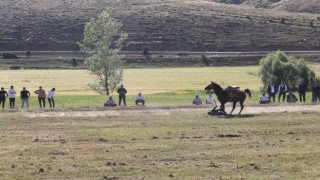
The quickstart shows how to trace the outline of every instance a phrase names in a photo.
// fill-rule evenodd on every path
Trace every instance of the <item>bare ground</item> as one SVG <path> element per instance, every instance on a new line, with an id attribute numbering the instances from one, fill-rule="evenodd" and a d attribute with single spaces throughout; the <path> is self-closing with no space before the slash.
<path id="1" fill-rule="evenodd" d="M 212 109 L 212 106 L 198 106 L 200 107 L 192 106 L 153 106 L 149 107 L 137 106 L 126 107 L 108 108 L 88 108 L 60 109 L 30 110 L 20 110 L 23 116 L 28 117 L 34 118 L 39 117 L 86 117 L 109 116 L 136 116 L 159 115 L 163 115 L 186 114 L 205 114 Z M 320 111 L 320 104 L 273 104 L 269 105 L 257 105 L 245 106 L 244 110 L 242 111 L 242 115 L 250 114 L 250 115 L 266 113 L 271 113 L 294 112 L 301 112 Z M 238 114 L 239 110 L 240 110 L 238 106 L 234 111 L 233 114 Z M 231 106 L 227 106 L 226 111 L 228 114 L 231 110 Z"/>

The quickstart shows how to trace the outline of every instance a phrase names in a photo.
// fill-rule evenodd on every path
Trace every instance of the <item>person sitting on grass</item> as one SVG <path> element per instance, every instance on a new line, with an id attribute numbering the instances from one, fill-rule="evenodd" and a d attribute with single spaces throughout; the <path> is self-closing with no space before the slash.
<path id="1" fill-rule="evenodd" d="M 112 107 L 116 106 L 116 103 L 112 97 L 113 96 L 109 96 L 109 98 L 105 101 L 104 106 L 105 107 L 111 106 Z"/>
<path id="2" fill-rule="evenodd" d="M 287 96 L 287 102 L 290 103 L 294 103 L 298 101 L 298 100 L 294 94 L 293 95 L 292 91 L 289 91 L 288 95 Z"/>
<path id="3" fill-rule="evenodd" d="M 206 104 L 212 104 L 216 106 L 216 102 L 214 96 L 210 93 L 207 98 L 206 100 Z"/>
<path id="4" fill-rule="evenodd" d="M 196 96 L 192 101 L 193 104 L 196 105 L 201 105 L 202 104 L 202 100 L 197 94 Z"/>
<path id="5" fill-rule="evenodd" d="M 142 103 L 143 107 L 145 104 L 145 100 L 143 95 L 139 92 L 137 96 L 136 95 L 135 104 L 138 105 L 138 103 Z"/>
<path id="6" fill-rule="evenodd" d="M 260 97 L 259 99 L 259 103 L 262 104 L 268 104 L 269 103 L 269 99 L 265 94 L 264 92 Z"/>

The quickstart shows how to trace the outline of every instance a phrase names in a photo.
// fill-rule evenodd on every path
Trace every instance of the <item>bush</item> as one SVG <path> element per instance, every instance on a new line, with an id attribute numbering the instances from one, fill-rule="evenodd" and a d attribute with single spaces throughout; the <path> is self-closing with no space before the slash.
<path id="1" fill-rule="evenodd" d="M 26 56 L 32 56 L 32 53 L 29 49 L 26 53 Z"/>
<path id="2" fill-rule="evenodd" d="M 10 70 L 18 70 L 23 69 L 19 66 L 10 66 Z"/>
<path id="3" fill-rule="evenodd" d="M 72 58 L 71 61 L 71 63 L 73 67 L 77 67 L 78 63 L 76 59 L 77 58 Z"/>
<path id="4" fill-rule="evenodd" d="M 11 53 L 2 53 L 2 57 L 5 59 L 16 59 L 19 57 L 15 54 Z"/>
<path id="5" fill-rule="evenodd" d="M 149 49 L 150 51 L 149 47 L 145 47 L 142 53 L 144 55 L 148 55 L 149 53 Z"/>
<path id="6" fill-rule="evenodd" d="M 260 67 L 259 74 L 261 79 L 263 83 L 263 87 L 264 89 L 272 82 L 277 85 L 279 85 L 281 81 L 285 82 L 290 90 L 295 90 L 300 81 L 304 80 L 308 87 L 310 87 L 309 85 L 313 84 L 317 79 L 315 72 L 310 69 L 304 59 L 297 59 L 294 57 L 290 57 L 280 50 L 275 53 L 270 53 L 265 57 L 260 60 Z"/>
<path id="7" fill-rule="evenodd" d="M 206 56 L 204 55 L 202 55 L 202 61 L 205 66 L 209 66 L 209 62 Z"/>

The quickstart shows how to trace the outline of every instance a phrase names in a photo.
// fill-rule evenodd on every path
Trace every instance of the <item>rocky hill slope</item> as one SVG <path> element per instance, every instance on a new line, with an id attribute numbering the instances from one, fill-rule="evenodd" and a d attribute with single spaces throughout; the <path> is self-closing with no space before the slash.
<path id="1" fill-rule="evenodd" d="M 259 8 L 267 8 L 280 10 L 284 10 L 292 12 L 297 12 L 316 13 L 320 13 L 320 1 L 318 0 L 210 0 L 208 1 L 214 2 L 232 4 L 248 5 L 253 6 Z"/>
<path id="2" fill-rule="evenodd" d="M 287 6 L 281 3 L 286 1 L 268 0 L 237 0 L 243 4 L 250 4 L 250 6 L 211 2 L 217 0 L 54 0 L 0 0 L 0 51 L 9 50 L 70 50 L 74 51 L 78 50 L 77 42 L 81 41 L 83 32 L 84 24 L 104 10 L 108 10 L 112 16 L 123 23 L 123 31 L 127 32 L 129 37 L 123 50 L 142 51 L 144 47 L 148 47 L 152 50 L 165 51 L 242 51 L 265 50 L 320 50 L 320 14 L 286 12 L 278 9 L 286 9 L 291 10 L 293 6 Z M 256 8 L 252 6 L 263 7 L 263 2 L 276 2 L 267 4 L 275 9 Z M 260 5 L 252 3 L 260 1 Z M 289 0 L 291 1 L 300 2 L 297 0 Z"/>

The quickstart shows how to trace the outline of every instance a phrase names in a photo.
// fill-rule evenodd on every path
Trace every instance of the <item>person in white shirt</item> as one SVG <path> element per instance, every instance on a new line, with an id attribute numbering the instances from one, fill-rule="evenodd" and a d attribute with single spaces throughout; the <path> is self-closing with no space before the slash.
<path id="1" fill-rule="evenodd" d="M 145 100 L 143 95 L 139 92 L 137 96 L 136 95 L 135 104 L 138 105 L 138 103 L 142 103 L 143 107 L 145 104 Z"/>
<path id="2" fill-rule="evenodd" d="M 269 103 L 269 99 L 265 94 L 264 92 L 260 97 L 259 100 L 260 104 L 268 104 Z"/>
<path id="3" fill-rule="evenodd" d="M 192 101 L 193 104 L 196 105 L 201 105 L 202 104 L 202 100 L 197 94 L 196 96 Z"/>
<path id="4" fill-rule="evenodd" d="M 55 108 L 54 95 L 55 97 L 55 88 L 53 88 L 49 91 L 48 92 L 48 96 L 47 97 L 50 107 L 51 108 Z"/>
<path id="5" fill-rule="evenodd" d="M 10 109 L 14 109 L 15 105 L 15 101 L 16 89 L 15 91 L 13 86 L 10 86 L 10 90 L 8 92 L 9 95 Z"/>
<path id="6" fill-rule="evenodd" d="M 278 95 L 278 101 L 280 104 L 281 100 L 280 102 L 281 96 L 284 96 L 282 98 L 282 102 L 284 102 L 286 97 L 286 93 L 288 90 L 287 85 L 283 82 L 285 81 L 281 81 L 281 83 L 278 90 L 279 94 Z"/>
<path id="7" fill-rule="evenodd" d="M 216 107 L 217 107 L 216 102 L 214 96 L 210 93 L 207 98 L 206 100 L 206 104 L 212 104 Z"/>
<path id="8" fill-rule="evenodd" d="M 112 97 L 113 96 L 109 96 L 109 98 L 105 101 L 104 106 L 104 107 L 111 106 L 117 106 L 116 103 Z"/>
<path id="9" fill-rule="evenodd" d="M 267 91 L 269 95 L 269 97 L 268 97 L 271 103 L 271 99 L 274 104 L 275 100 L 275 97 L 277 93 L 277 89 L 275 85 L 274 86 L 273 82 L 271 82 L 267 89 Z"/>

